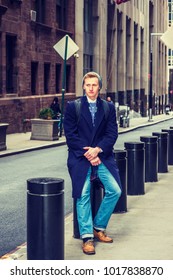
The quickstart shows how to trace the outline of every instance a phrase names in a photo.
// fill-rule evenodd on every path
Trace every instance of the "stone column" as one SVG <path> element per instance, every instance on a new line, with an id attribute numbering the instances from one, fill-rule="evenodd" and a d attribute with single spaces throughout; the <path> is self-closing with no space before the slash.
<path id="1" fill-rule="evenodd" d="M 75 42 L 78 46 L 79 47 L 79 51 L 78 52 L 79 56 L 80 57 L 76 58 L 75 65 L 75 74 L 76 72 L 75 79 L 75 86 L 76 96 L 81 96 L 83 93 L 82 87 L 83 69 L 83 35 L 84 31 L 83 28 L 83 24 L 75 24 Z M 76 16 L 75 16 L 79 23 L 82 23 L 83 21 L 83 14 L 84 4 L 84 0 L 79 0 L 81 1 L 75 1 L 75 12 Z"/>

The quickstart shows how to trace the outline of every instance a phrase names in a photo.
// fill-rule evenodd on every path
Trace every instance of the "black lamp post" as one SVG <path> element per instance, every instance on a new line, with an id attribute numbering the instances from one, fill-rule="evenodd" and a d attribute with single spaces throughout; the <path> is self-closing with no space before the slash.
<path id="1" fill-rule="evenodd" d="M 154 104 L 152 104 L 153 95 L 152 90 L 153 92 L 152 85 L 153 79 L 152 81 L 153 75 L 153 47 L 152 36 L 160 36 L 164 33 L 151 33 L 150 36 L 151 34 L 150 51 L 150 72 L 149 76 L 150 80 L 149 93 L 149 120 L 147 121 L 153 121 L 152 116 L 152 105 Z"/>

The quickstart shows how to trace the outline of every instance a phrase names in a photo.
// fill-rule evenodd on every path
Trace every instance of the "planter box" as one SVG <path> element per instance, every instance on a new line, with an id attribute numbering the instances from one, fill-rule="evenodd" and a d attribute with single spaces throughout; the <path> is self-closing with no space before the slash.
<path id="1" fill-rule="evenodd" d="M 58 128 L 58 120 L 54 120 L 36 119 L 31 119 L 31 140 L 46 140 L 48 141 L 57 140 L 59 139 L 58 134 L 59 129 Z"/>
<path id="2" fill-rule="evenodd" d="M 0 151 L 5 150 L 7 149 L 6 144 L 6 131 L 9 124 L 5 123 L 0 123 Z"/>

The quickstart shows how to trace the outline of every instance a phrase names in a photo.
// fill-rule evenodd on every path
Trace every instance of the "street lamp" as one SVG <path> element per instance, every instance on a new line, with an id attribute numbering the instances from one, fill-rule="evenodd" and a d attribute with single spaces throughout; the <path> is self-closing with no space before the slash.
<path id="1" fill-rule="evenodd" d="M 153 64 L 153 46 L 152 37 L 155 36 L 160 36 L 164 34 L 162 33 L 151 33 L 150 36 L 151 34 L 150 54 L 150 72 L 149 76 L 150 80 L 149 95 L 149 120 L 147 121 L 153 121 L 152 118 L 152 99 L 153 97 L 152 90 L 153 92 L 152 87 L 152 78 L 153 70 L 152 72 Z"/>

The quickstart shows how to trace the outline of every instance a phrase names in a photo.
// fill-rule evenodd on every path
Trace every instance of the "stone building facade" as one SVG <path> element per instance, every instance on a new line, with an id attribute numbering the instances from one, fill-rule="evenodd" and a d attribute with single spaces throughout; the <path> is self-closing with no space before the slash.
<path id="1" fill-rule="evenodd" d="M 24 119 L 29 119 L 37 117 L 41 108 L 49 106 L 55 96 L 59 96 L 61 101 L 62 80 L 63 64 L 63 60 L 60 56 L 53 48 L 56 43 L 67 34 L 74 40 L 75 34 L 75 1 L 71 0 L 58 1 L 52 0 L 30 0 L 26 1 L 18 0 L 1 0 L 0 3 L 0 122 L 9 122 L 8 133 L 22 132 L 23 127 L 22 123 Z M 75 94 L 75 58 L 73 57 L 67 61 L 66 72 L 66 92 Z"/>
<path id="2" fill-rule="evenodd" d="M 76 18 L 78 18 L 78 23 L 83 21 L 85 25 L 75 24 L 76 36 L 76 41 L 80 48 L 79 54 L 79 58 L 76 63 L 76 70 L 77 80 L 76 89 L 77 94 L 81 92 L 81 86 L 78 82 L 86 71 L 92 69 L 99 72 L 103 79 L 103 86 L 102 93 L 110 95 L 114 101 L 121 105 L 127 104 L 130 108 L 144 116 L 148 115 L 150 84 L 150 45 L 152 37 L 153 52 L 152 104 L 154 114 L 162 111 L 167 99 L 167 73 L 166 69 L 167 59 L 167 48 L 160 41 L 160 36 L 151 36 L 151 33 L 158 33 L 165 32 L 167 28 L 167 1 L 162 1 L 152 0 L 148 1 L 142 0 L 131 0 L 123 4 L 117 5 L 115 0 L 106 0 L 82 0 L 76 2 Z M 91 12 L 87 15 L 88 8 Z M 80 13 L 82 9 L 85 13 Z"/>
<path id="3" fill-rule="evenodd" d="M 168 84 L 169 100 L 169 104 L 171 105 L 172 111 L 173 109 L 173 49 L 169 49 L 168 52 Z M 168 0 L 168 25 L 170 28 L 173 24 L 173 0 Z"/>

